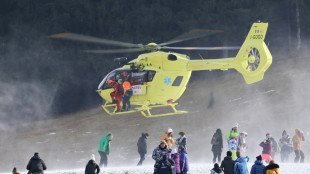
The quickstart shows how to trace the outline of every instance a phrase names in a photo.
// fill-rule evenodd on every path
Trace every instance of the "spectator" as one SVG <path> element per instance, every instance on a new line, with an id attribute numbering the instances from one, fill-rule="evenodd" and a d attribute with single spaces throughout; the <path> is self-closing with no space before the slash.
<path id="1" fill-rule="evenodd" d="M 85 174 L 99 174 L 100 172 L 100 168 L 96 162 L 95 160 L 95 156 L 93 153 L 91 156 L 91 159 L 89 160 L 87 165 L 86 166 L 85 170 Z"/>
<path id="2" fill-rule="evenodd" d="M 228 141 L 232 139 L 233 137 L 237 137 L 239 135 L 238 128 L 238 123 L 236 123 L 232 129 L 226 134 L 225 139 Z"/>
<path id="3" fill-rule="evenodd" d="M 27 173 L 43 174 L 44 172 L 45 169 L 46 171 L 46 166 L 44 162 L 40 157 L 38 152 L 35 152 L 33 157 L 30 160 L 26 168 L 26 169 L 30 171 Z"/>
<path id="4" fill-rule="evenodd" d="M 175 164 L 176 174 L 180 174 L 181 173 L 180 168 L 180 156 L 176 149 L 175 148 L 172 152 L 172 159 L 173 159 Z"/>
<path id="5" fill-rule="evenodd" d="M 248 147 L 246 140 L 247 134 L 248 136 L 247 132 L 243 131 L 244 132 L 241 132 L 238 138 L 238 144 L 237 151 L 240 151 L 242 155 L 243 154 L 244 154 L 246 150 Z"/>
<path id="6" fill-rule="evenodd" d="M 264 174 L 266 173 L 266 169 L 262 162 L 262 156 L 260 155 L 256 157 L 256 160 L 254 164 L 251 169 L 250 174 Z"/>
<path id="7" fill-rule="evenodd" d="M 168 155 L 163 155 L 163 158 L 158 162 L 154 165 L 154 174 L 172 174 L 172 168 L 174 165 L 174 164 L 173 160 L 168 159 Z"/>
<path id="8" fill-rule="evenodd" d="M 236 161 L 235 160 L 234 169 L 234 174 L 249 174 L 248 172 L 247 165 L 248 160 L 249 162 L 249 158 L 248 156 L 244 157 L 241 157 L 241 154 L 238 150 L 237 154 L 237 158 L 238 157 Z"/>
<path id="9" fill-rule="evenodd" d="M 181 174 L 187 174 L 187 173 L 189 170 L 188 158 L 186 149 L 184 147 L 180 146 L 178 149 L 178 151 L 180 155 L 180 166 Z"/>
<path id="10" fill-rule="evenodd" d="M 272 145 L 271 140 L 267 138 L 266 140 L 260 143 L 260 145 L 263 149 L 262 154 L 262 160 L 267 160 L 268 162 L 272 160 L 271 153 L 272 149 Z"/>
<path id="11" fill-rule="evenodd" d="M 179 132 L 180 137 L 178 139 L 177 137 L 176 143 L 177 147 L 182 146 L 185 148 L 186 148 L 187 138 L 186 140 L 185 133 L 183 132 Z"/>
<path id="12" fill-rule="evenodd" d="M 165 141 L 163 139 L 160 143 L 160 145 L 154 149 L 152 156 L 153 159 L 157 162 L 161 160 L 163 159 L 161 158 L 165 155 L 168 155 L 169 151 L 169 150 Z"/>
<path id="13" fill-rule="evenodd" d="M 215 162 L 214 167 L 210 172 L 210 174 L 221 174 L 222 172 L 221 168 L 219 166 L 217 162 L 216 164 Z"/>
<path id="14" fill-rule="evenodd" d="M 142 165 L 143 161 L 145 160 L 145 156 L 147 152 L 147 139 L 149 135 L 148 133 L 142 133 L 142 134 L 137 143 L 138 151 L 138 152 L 140 156 L 140 160 L 137 165 L 140 166 L 138 165 Z"/>
<path id="15" fill-rule="evenodd" d="M 270 133 L 267 133 L 266 136 L 266 138 L 270 139 L 271 143 L 272 143 L 271 158 L 274 159 L 275 157 L 275 155 L 278 151 L 278 147 L 277 143 L 273 137 L 272 137 Z"/>
<path id="16" fill-rule="evenodd" d="M 304 133 L 300 129 L 296 129 L 295 132 L 295 134 L 292 140 L 293 142 L 293 149 L 295 153 L 296 156 L 294 162 L 297 163 L 298 163 L 300 159 L 300 163 L 303 163 L 304 162 L 304 158 L 305 158 L 304 154 L 301 148 L 302 147 L 301 145 L 301 141 L 305 141 Z"/>
<path id="17" fill-rule="evenodd" d="M 232 159 L 232 153 L 231 151 L 227 151 L 227 155 L 222 162 L 220 167 L 224 172 L 224 174 L 233 174 L 234 168 L 234 163 L 235 163 Z"/>
<path id="18" fill-rule="evenodd" d="M 236 136 L 234 137 L 230 140 L 229 141 L 229 149 L 232 153 L 232 160 L 236 160 L 237 158 L 236 154 L 237 148 L 237 143 L 238 145 L 237 141 L 237 137 Z"/>
<path id="19" fill-rule="evenodd" d="M 17 167 L 14 167 L 12 173 L 13 174 L 20 174 L 19 170 L 18 172 L 16 168 Z"/>
<path id="20" fill-rule="evenodd" d="M 167 144 L 169 150 L 171 151 L 173 143 L 174 143 L 173 134 L 173 130 L 170 128 L 169 128 L 162 137 L 161 140 L 165 140 Z"/>
<path id="21" fill-rule="evenodd" d="M 113 136 L 111 132 L 109 132 L 105 135 L 107 136 L 102 137 L 99 144 L 98 153 L 100 154 L 100 158 L 101 157 L 99 166 L 102 167 L 103 164 L 106 168 L 108 164 L 108 156 L 110 152 L 111 147 L 110 144 L 111 140 L 112 142 Z"/>
<path id="22" fill-rule="evenodd" d="M 288 161 L 290 154 L 293 150 L 293 146 L 290 138 L 286 131 L 284 130 L 282 133 L 282 137 L 279 141 L 279 145 L 281 149 L 280 153 L 281 157 L 281 162 L 288 162 Z"/>
<path id="23" fill-rule="evenodd" d="M 280 174 L 279 169 L 279 165 L 277 164 L 272 160 L 270 161 L 268 166 L 266 166 L 266 174 Z"/>
<path id="24" fill-rule="evenodd" d="M 211 151 L 212 149 L 213 155 L 213 163 L 217 162 L 216 161 L 216 158 L 218 158 L 218 163 L 222 162 L 221 161 L 221 154 L 223 150 L 223 138 L 221 129 L 217 129 L 213 136 L 211 140 L 212 147 Z"/>

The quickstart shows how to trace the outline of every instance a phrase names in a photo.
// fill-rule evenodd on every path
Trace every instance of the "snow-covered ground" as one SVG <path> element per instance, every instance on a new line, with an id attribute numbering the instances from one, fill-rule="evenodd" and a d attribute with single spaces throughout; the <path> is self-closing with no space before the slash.
<path id="1" fill-rule="evenodd" d="M 101 174 L 152 174 L 153 168 L 150 164 L 146 166 L 142 166 L 136 167 L 137 166 L 129 167 L 114 167 L 101 169 Z M 303 164 L 299 164 L 288 163 L 284 164 L 279 164 L 280 166 L 280 173 L 283 174 L 310 174 L 310 164 L 307 163 Z M 190 169 L 189 174 L 209 174 L 210 169 L 212 169 L 213 165 L 214 164 L 192 164 L 191 166 L 190 164 Z M 80 168 L 82 169 L 63 170 L 55 171 L 46 171 L 45 174 L 84 174 L 85 170 L 85 169 Z M 249 164 L 248 166 L 249 172 L 252 165 L 253 164 Z M 25 170 L 24 172 L 20 172 L 22 173 L 26 173 Z"/>

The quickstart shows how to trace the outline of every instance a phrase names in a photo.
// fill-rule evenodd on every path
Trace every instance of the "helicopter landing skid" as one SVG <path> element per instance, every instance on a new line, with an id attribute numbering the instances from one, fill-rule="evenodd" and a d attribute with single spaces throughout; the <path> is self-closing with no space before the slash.
<path id="1" fill-rule="evenodd" d="M 112 115 L 118 115 L 130 113 L 139 112 L 145 117 L 147 118 L 156 117 L 167 116 L 181 114 L 187 113 L 187 111 L 181 111 L 176 109 L 175 106 L 179 103 L 172 103 L 170 104 L 157 105 L 151 106 L 147 105 L 143 105 L 134 109 L 129 111 L 115 112 L 116 108 L 112 113 L 108 108 L 110 107 L 114 107 L 117 105 L 115 104 L 106 104 L 102 105 L 102 107 L 105 111 L 107 114 Z M 172 108 L 173 112 L 161 114 L 151 114 L 150 110 L 153 108 L 165 107 L 169 106 Z"/>
<path id="2" fill-rule="evenodd" d="M 179 103 L 172 103 L 170 104 L 156 105 L 152 106 L 144 105 L 138 108 L 136 108 L 143 116 L 147 118 L 156 117 L 167 116 L 181 114 L 187 113 L 187 111 L 180 111 L 175 108 L 175 106 Z M 161 114 L 157 114 L 155 115 L 151 114 L 150 109 L 155 108 L 162 107 L 166 107 L 169 106 L 173 109 L 174 112 Z"/>

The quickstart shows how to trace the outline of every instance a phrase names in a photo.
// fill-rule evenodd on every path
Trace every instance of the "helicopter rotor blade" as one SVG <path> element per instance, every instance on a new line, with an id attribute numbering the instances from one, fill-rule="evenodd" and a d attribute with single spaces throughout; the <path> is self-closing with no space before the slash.
<path id="1" fill-rule="evenodd" d="M 186 33 L 183 34 L 169 41 L 164 43 L 158 44 L 159 46 L 163 46 L 172 44 L 181 42 L 198 38 L 204 37 L 208 35 L 211 35 L 216 33 L 223 32 L 222 30 L 217 30 L 201 29 L 192 29 L 190 32 Z"/>
<path id="2" fill-rule="evenodd" d="M 126 47 L 135 47 L 140 48 L 144 46 L 141 44 L 136 44 L 123 42 L 111 40 L 100 38 L 95 38 L 97 37 L 83 35 L 71 33 L 61 33 L 59 34 L 51 35 L 49 36 L 50 38 L 63 39 L 78 41 L 93 43 L 103 44 L 110 45 Z"/>
<path id="3" fill-rule="evenodd" d="M 131 48 L 129 49 L 119 49 L 103 50 L 82 50 L 85 52 L 89 53 L 104 54 L 122 53 L 138 52 L 146 50 L 145 48 Z"/>
<path id="4" fill-rule="evenodd" d="M 166 49 L 181 50 L 236 50 L 240 49 L 240 46 L 236 46 L 222 47 L 165 47 L 167 46 L 160 48 L 162 49 Z"/>

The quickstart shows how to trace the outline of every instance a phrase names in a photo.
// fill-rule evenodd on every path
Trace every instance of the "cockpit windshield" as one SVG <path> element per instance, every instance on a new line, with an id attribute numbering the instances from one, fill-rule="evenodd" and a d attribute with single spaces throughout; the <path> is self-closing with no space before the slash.
<path id="1" fill-rule="evenodd" d="M 108 81 L 110 80 L 117 81 L 121 78 L 124 82 L 127 79 L 131 84 L 132 85 L 145 85 L 147 81 L 148 82 L 151 82 L 153 79 L 156 73 L 156 71 L 146 70 L 141 71 L 125 70 L 114 70 L 108 74 L 101 82 L 98 87 L 99 91 L 101 89 L 108 89 L 113 87 L 112 85 L 108 85 Z"/>

